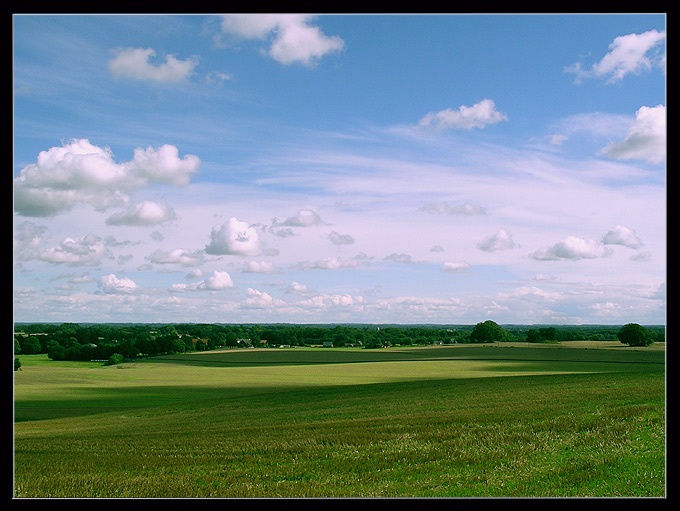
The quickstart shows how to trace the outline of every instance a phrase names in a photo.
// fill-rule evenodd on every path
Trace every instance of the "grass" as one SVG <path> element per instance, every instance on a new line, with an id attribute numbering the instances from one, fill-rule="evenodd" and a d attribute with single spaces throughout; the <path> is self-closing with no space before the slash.
<path id="1" fill-rule="evenodd" d="M 168 357 L 114 366 L 80 366 L 22 357 L 22 371 L 15 373 L 15 497 L 563 497 L 665 497 L 665 368 L 663 351 L 463 346 L 404 350 L 235 350 Z"/>

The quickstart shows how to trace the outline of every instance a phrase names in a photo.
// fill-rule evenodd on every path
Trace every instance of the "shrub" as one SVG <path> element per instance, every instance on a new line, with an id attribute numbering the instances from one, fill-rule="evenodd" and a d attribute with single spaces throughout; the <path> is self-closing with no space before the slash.
<path id="1" fill-rule="evenodd" d="M 124 357 L 122 354 L 118 353 L 114 353 L 108 358 L 107 365 L 116 365 L 121 363 L 124 362 Z"/>

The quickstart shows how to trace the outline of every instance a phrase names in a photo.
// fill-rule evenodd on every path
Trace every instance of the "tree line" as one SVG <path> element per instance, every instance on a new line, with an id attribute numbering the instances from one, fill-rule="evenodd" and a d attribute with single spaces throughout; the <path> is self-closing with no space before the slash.
<path id="1" fill-rule="evenodd" d="M 293 346 L 315 346 L 358 347 L 370 349 L 394 346 L 466 344 L 504 342 L 555 343 L 577 340 L 616 341 L 631 345 L 647 345 L 665 340 L 665 326 L 643 326 L 632 323 L 621 326 L 554 326 L 500 325 L 490 320 L 471 325 L 319 325 L 273 324 L 232 325 L 226 324 L 82 324 L 72 323 L 52 324 L 36 323 L 16 324 L 14 335 L 14 354 L 46 354 L 52 360 L 99 360 L 115 363 L 139 357 L 227 348 L 237 348 Z"/>

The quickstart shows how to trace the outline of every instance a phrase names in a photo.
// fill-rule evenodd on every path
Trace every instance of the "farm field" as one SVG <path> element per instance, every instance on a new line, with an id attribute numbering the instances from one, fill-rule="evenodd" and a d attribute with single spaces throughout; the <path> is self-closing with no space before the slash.
<path id="1" fill-rule="evenodd" d="M 666 384 L 663 342 L 642 349 L 602 342 L 549 345 L 503 344 L 376 349 L 342 348 L 232 349 L 163 356 L 111 366 L 95 362 L 55 362 L 42 355 L 21 355 L 22 370 L 14 373 L 14 493 L 17 498 L 72 497 L 146 498 L 235 497 L 660 497 L 666 496 Z"/>

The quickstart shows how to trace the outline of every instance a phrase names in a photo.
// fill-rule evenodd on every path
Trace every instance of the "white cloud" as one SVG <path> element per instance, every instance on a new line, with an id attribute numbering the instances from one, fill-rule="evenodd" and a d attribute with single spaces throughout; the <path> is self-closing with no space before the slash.
<path id="1" fill-rule="evenodd" d="M 354 244 L 355 241 L 353 237 L 347 234 L 340 234 L 336 231 L 332 231 L 328 236 L 331 242 L 336 245 L 343 245 Z"/>
<path id="2" fill-rule="evenodd" d="M 335 307 L 349 307 L 363 304 L 363 297 L 359 296 L 353 297 L 352 295 L 346 294 L 338 295 L 324 294 L 322 295 L 318 295 L 306 300 L 299 302 L 299 305 L 315 308 L 322 308 L 334 306 Z"/>
<path id="3" fill-rule="evenodd" d="M 612 251 L 603 244 L 594 240 L 589 240 L 573 236 L 569 236 L 550 247 L 541 249 L 531 254 L 530 257 L 537 260 L 574 260 L 607 257 L 611 255 Z"/>
<path id="4" fill-rule="evenodd" d="M 232 80 L 233 77 L 228 73 L 222 72 L 213 71 L 206 75 L 205 80 L 206 84 L 211 85 L 216 85 L 226 81 Z"/>
<path id="5" fill-rule="evenodd" d="M 465 270 L 470 268 L 470 264 L 464 261 L 460 262 L 444 262 L 442 265 L 442 271 L 448 271 L 455 272 Z"/>
<path id="6" fill-rule="evenodd" d="M 461 205 L 452 205 L 446 201 L 443 202 L 431 203 L 420 208 L 419 211 L 430 213 L 454 215 L 485 215 L 486 213 L 485 209 L 478 205 L 467 202 Z"/>
<path id="7" fill-rule="evenodd" d="M 203 271 L 199 268 L 194 268 L 196 269 L 192 269 L 189 273 L 185 275 L 185 278 L 189 279 L 193 279 L 200 278 L 203 276 Z"/>
<path id="8" fill-rule="evenodd" d="M 13 244 L 15 259 L 21 261 L 28 261 L 39 257 L 39 251 L 43 236 L 47 230 L 47 227 L 38 225 L 32 222 L 25 221 L 15 227 L 14 232 Z"/>
<path id="9" fill-rule="evenodd" d="M 243 304 L 251 307 L 266 307 L 284 305 L 286 304 L 282 300 L 273 298 L 272 296 L 265 292 L 257 290 L 252 288 L 247 288 L 248 297 Z"/>
<path id="10" fill-rule="evenodd" d="M 278 222 L 276 218 L 273 219 L 273 227 L 283 226 L 298 227 L 308 227 L 320 225 L 324 225 L 319 215 L 314 211 L 310 209 L 300 209 L 296 216 L 290 217 L 282 222 Z"/>
<path id="11" fill-rule="evenodd" d="M 437 112 L 431 112 L 424 116 L 419 122 L 419 126 L 424 127 L 433 127 L 438 130 L 453 128 L 456 129 L 465 129 L 469 130 L 475 128 L 483 129 L 485 126 L 508 120 L 506 115 L 497 111 L 493 100 L 485 99 L 470 107 L 463 105 L 457 109 L 459 110 L 447 109 Z"/>
<path id="12" fill-rule="evenodd" d="M 124 212 L 114 214 L 105 221 L 107 225 L 149 226 L 173 221 L 177 219 L 177 215 L 170 205 L 163 203 L 147 200 L 140 203 Z"/>
<path id="13" fill-rule="evenodd" d="M 631 248 L 640 248 L 643 244 L 642 240 L 636 235 L 635 231 L 626 227 L 621 225 L 618 225 L 611 229 L 602 237 L 602 243 L 610 245 L 612 244 L 617 245 L 622 245 Z"/>
<path id="14" fill-rule="evenodd" d="M 212 229 L 211 236 L 211 241 L 205 248 L 206 253 L 214 255 L 259 255 L 261 251 L 259 237 L 257 230 L 246 222 L 240 221 L 236 218 L 232 217 L 225 223 Z"/>
<path id="15" fill-rule="evenodd" d="M 542 274 L 539 273 L 534 276 L 534 280 L 541 281 L 553 281 L 557 279 L 554 275 Z"/>
<path id="16" fill-rule="evenodd" d="M 98 285 L 104 293 L 110 294 L 125 293 L 129 293 L 135 291 L 137 287 L 136 283 L 132 280 L 128 278 L 124 278 L 120 279 L 113 274 L 109 274 L 99 278 Z"/>
<path id="17" fill-rule="evenodd" d="M 217 291 L 232 288 L 233 286 L 233 282 L 229 273 L 225 271 L 214 271 L 205 280 L 189 284 L 177 283 L 171 286 L 170 290 L 175 292 L 192 291 Z M 191 275 L 192 279 L 195 275 L 200 275 L 200 271 Z M 190 278 L 189 274 L 186 278 Z"/>
<path id="18" fill-rule="evenodd" d="M 46 250 L 40 253 L 40 259 L 47 262 L 61 264 L 97 266 L 106 258 L 110 258 L 111 254 L 103 242 L 101 238 L 92 234 L 87 235 L 74 238 L 70 237 L 64 238 L 58 247 L 54 247 Z"/>
<path id="19" fill-rule="evenodd" d="M 166 55 L 164 63 L 154 65 L 149 61 L 156 56 L 156 52 L 150 48 L 124 48 L 116 50 L 116 56 L 109 61 L 109 68 L 114 76 L 131 78 L 141 80 L 147 80 L 163 82 L 181 82 L 190 77 L 198 63 L 197 58 L 191 58 L 184 60 L 178 60 L 172 55 Z"/>
<path id="20" fill-rule="evenodd" d="M 155 264 L 177 264 L 183 266 L 196 266 L 200 264 L 204 261 L 204 254 L 200 251 L 192 251 L 180 248 L 176 248 L 168 251 L 162 250 L 157 250 L 145 258 Z"/>
<path id="21" fill-rule="evenodd" d="M 292 282 L 289 287 L 289 288 L 292 292 L 304 294 L 304 293 L 308 292 L 308 287 L 304 284 L 303 284 L 296 282 Z"/>
<path id="22" fill-rule="evenodd" d="M 500 229 L 495 234 L 484 239 L 484 240 L 477 244 L 477 248 L 483 251 L 490 252 L 494 252 L 500 250 L 505 250 L 514 248 L 517 246 L 513 240 L 511 234 L 505 229 Z"/>
<path id="23" fill-rule="evenodd" d="M 298 264 L 299 268 L 304 270 L 319 269 L 326 269 L 330 270 L 356 267 L 358 264 L 356 260 L 344 260 L 340 258 L 332 257 L 328 257 L 315 261 L 309 261 Z"/>
<path id="24" fill-rule="evenodd" d="M 558 146 L 562 144 L 567 140 L 568 140 L 568 137 L 562 134 L 550 134 L 552 135 L 547 135 L 548 140 L 551 145 L 553 145 Z"/>
<path id="25" fill-rule="evenodd" d="M 130 194 L 145 185 L 157 183 L 184 185 L 189 183 L 190 175 L 198 170 L 200 160 L 191 154 L 180 160 L 176 146 L 165 145 L 156 150 L 150 147 L 145 150 L 136 148 L 132 162 L 116 164 L 110 149 L 95 146 L 86 139 L 74 139 L 60 147 L 55 147 L 39 153 L 36 163 L 24 167 L 14 179 L 14 209 L 19 215 L 37 217 L 51 216 L 71 210 L 77 204 L 84 203 L 93 206 L 96 210 L 103 211 L 110 207 L 124 205 L 129 202 Z"/>
<path id="26" fill-rule="evenodd" d="M 636 120 L 623 141 L 610 144 L 600 152 L 607 156 L 618 159 L 632 159 L 645 160 L 655 164 L 665 161 L 666 157 L 666 108 L 663 104 L 652 107 L 642 106 L 636 113 Z"/>
<path id="27" fill-rule="evenodd" d="M 564 71 L 576 74 L 576 83 L 585 78 L 605 78 L 608 83 L 618 82 L 628 74 L 639 74 L 644 71 L 650 71 L 654 66 L 665 67 L 665 53 L 661 53 L 658 48 L 666 39 L 666 31 L 651 30 L 640 34 L 632 34 L 616 37 L 609 47 L 609 51 L 598 63 L 594 64 L 590 70 L 584 70 L 580 62 L 567 67 Z"/>
<path id="28" fill-rule="evenodd" d="M 248 261 L 244 267 L 243 271 L 247 273 L 258 273 L 269 274 L 280 273 L 273 263 L 265 261 L 256 261 L 252 260 Z"/>
<path id="29" fill-rule="evenodd" d="M 229 288 L 233 287 L 233 282 L 228 272 L 224 271 L 214 271 L 209 277 L 205 279 L 203 283 L 199 284 L 199 288 L 204 288 L 210 290 L 220 290 Z"/>
<path id="30" fill-rule="evenodd" d="M 398 253 L 393 253 L 384 257 L 384 261 L 389 261 L 406 264 L 409 264 L 413 262 L 412 256 L 403 253 L 397 254 Z"/>
<path id="31" fill-rule="evenodd" d="M 181 159 L 177 148 L 172 145 L 166 144 L 156 149 L 150 147 L 146 149 L 138 148 L 134 150 L 134 160 L 126 165 L 133 175 L 141 177 L 145 182 L 167 184 L 178 186 L 185 186 L 189 184 L 191 174 L 198 171 L 200 161 L 198 157 L 192 155 L 188 155 Z"/>
<path id="32" fill-rule="evenodd" d="M 276 61 L 285 65 L 296 63 L 301 63 L 307 66 L 313 66 L 325 55 L 343 50 L 345 42 L 338 36 L 325 36 L 318 27 L 309 24 L 315 17 L 310 15 L 300 14 L 238 14 L 222 16 L 222 31 L 242 39 L 265 39 L 271 36 L 271 44 L 267 54 Z"/>

